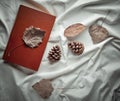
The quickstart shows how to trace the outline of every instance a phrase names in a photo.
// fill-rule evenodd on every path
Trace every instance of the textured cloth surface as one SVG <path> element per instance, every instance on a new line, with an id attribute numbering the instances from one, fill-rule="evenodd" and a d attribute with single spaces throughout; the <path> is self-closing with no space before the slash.
<path id="1" fill-rule="evenodd" d="M 48 100 L 49 101 L 112 101 L 112 97 L 114 90 L 119 86 L 120 82 L 120 0 L 33 0 L 37 3 L 44 6 L 50 13 L 56 16 L 56 20 L 48 43 L 39 69 L 36 73 L 27 75 L 29 74 L 20 70 L 22 67 L 16 65 L 5 63 L 2 59 L 3 54 L 12 28 L 17 14 L 18 9 L 20 4 L 28 5 L 29 6 L 34 7 L 34 5 L 30 4 L 29 0 L 0 0 L 0 85 L 1 86 L 1 82 L 6 83 L 4 79 L 8 80 L 3 76 L 9 76 L 9 72 L 11 72 L 10 77 L 15 80 L 8 81 L 7 87 L 12 85 L 10 84 L 14 84 L 23 92 L 18 95 L 21 99 L 25 97 L 26 101 L 45 101 L 33 90 L 32 85 L 44 78 L 47 79 L 53 79 L 52 83 L 54 90 Z M 64 30 L 70 25 L 75 23 L 81 23 L 87 27 L 78 37 L 74 38 L 75 41 L 79 41 L 83 43 L 85 47 L 85 49 L 82 55 L 76 56 L 70 52 L 67 46 L 68 40 L 64 35 Z M 96 23 L 101 24 L 104 27 L 109 31 L 109 38 L 98 44 L 94 45 L 89 34 L 88 29 L 91 24 Z M 50 64 L 47 58 L 48 53 L 53 45 L 59 45 L 61 49 L 62 54 L 61 55 L 61 60 L 53 64 Z M 6 100 L 2 94 L 6 94 L 6 90 L 1 90 L 0 86 L 0 97 L 1 101 L 6 101 Z M 12 98 L 7 101 L 14 101 Z M 13 94 L 16 92 L 13 88 Z M 102 24 L 102 22 L 105 17 L 104 23 Z M 110 12 L 108 15 L 108 10 Z"/>

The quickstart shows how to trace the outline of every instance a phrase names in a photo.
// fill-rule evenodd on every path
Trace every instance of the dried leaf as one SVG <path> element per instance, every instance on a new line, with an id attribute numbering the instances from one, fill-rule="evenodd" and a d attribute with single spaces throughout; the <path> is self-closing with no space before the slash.
<path id="1" fill-rule="evenodd" d="M 23 40 L 27 46 L 31 47 L 32 48 L 37 47 L 41 42 L 42 44 L 42 40 L 44 36 L 45 32 L 46 31 L 41 31 L 40 28 L 36 28 L 32 26 L 28 27 L 30 28 L 26 28 L 25 32 L 24 30 Z"/>
<path id="2" fill-rule="evenodd" d="M 36 83 L 32 86 L 38 93 L 41 97 L 45 99 L 49 97 L 51 94 L 53 90 L 53 88 L 50 80 L 46 79 L 45 79 L 41 80 L 41 81 Z"/>
<path id="3" fill-rule="evenodd" d="M 98 43 L 104 40 L 108 37 L 109 33 L 106 28 L 103 27 L 99 25 L 91 25 L 89 28 L 89 32 L 91 37 L 94 44 Z"/>
<path id="4" fill-rule="evenodd" d="M 74 37 L 80 34 L 85 28 L 85 26 L 84 25 L 80 23 L 76 23 L 76 24 L 71 25 L 65 29 L 64 34 L 66 37 L 71 38 L 69 37 Z"/>

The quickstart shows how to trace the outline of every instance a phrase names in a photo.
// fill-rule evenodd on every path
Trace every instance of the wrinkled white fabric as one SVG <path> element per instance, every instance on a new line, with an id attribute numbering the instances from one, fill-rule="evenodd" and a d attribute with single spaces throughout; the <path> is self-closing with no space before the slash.
<path id="1" fill-rule="evenodd" d="M 14 23 L 18 8 L 20 4 L 29 5 L 31 6 L 31 4 L 27 3 L 27 0 L 0 0 L 0 72 L 2 67 L 7 67 L 4 69 L 10 68 L 13 74 L 15 81 L 17 85 L 22 91 L 26 100 L 27 101 L 44 101 L 32 88 L 31 86 L 38 81 L 44 78 L 49 79 L 53 79 L 52 82 L 54 89 L 53 93 L 47 101 L 112 101 L 113 90 L 119 86 L 120 82 L 120 0 L 36 0 L 34 1 L 42 5 L 52 14 L 56 16 L 56 20 L 52 31 L 39 69 L 36 73 L 29 75 L 19 70 L 20 66 L 12 65 L 3 62 L 2 58 L 9 36 L 10 36 L 10 32 Z M 85 47 L 85 51 L 82 55 L 78 56 L 73 55 L 68 49 L 67 45 L 68 41 L 64 34 L 64 30 L 70 25 L 76 23 L 81 23 L 88 27 L 83 31 L 78 37 L 73 39 L 74 40 L 79 41 L 83 43 Z M 102 26 L 106 28 L 109 32 L 110 37 L 98 44 L 94 45 L 88 32 L 88 28 L 91 24 L 96 23 L 101 24 L 105 16 L 106 18 Z M 53 64 L 50 64 L 47 57 L 49 50 L 52 46 L 57 44 L 60 45 L 62 52 L 62 56 L 60 61 Z M 7 71 L 3 71 L 7 77 Z M 110 11 L 109 15 L 106 14 Z M 1 83 L 5 81 L 0 81 Z"/>

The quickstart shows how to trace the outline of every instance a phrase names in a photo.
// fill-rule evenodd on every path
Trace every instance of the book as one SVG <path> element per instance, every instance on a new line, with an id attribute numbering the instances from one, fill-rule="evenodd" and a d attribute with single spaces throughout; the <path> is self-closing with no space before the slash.
<path id="1" fill-rule="evenodd" d="M 22 66 L 28 69 L 34 70 L 37 71 L 40 66 L 41 61 L 46 47 L 47 43 L 49 39 L 50 34 L 52 30 L 55 20 L 56 17 L 50 14 L 45 13 L 23 5 L 20 5 L 16 18 L 14 25 L 9 38 L 5 51 L 3 57 L 4 60 L 8 62 Z M 31 26 L 32 26 L 33 26 L 41 29 L 45 31 L 45 32 L 42 43 L 37 47 L 35 48 L 31 48 L 26 45 L 25 44 L 22 38 L 24 34 L 25 29 Z"/>

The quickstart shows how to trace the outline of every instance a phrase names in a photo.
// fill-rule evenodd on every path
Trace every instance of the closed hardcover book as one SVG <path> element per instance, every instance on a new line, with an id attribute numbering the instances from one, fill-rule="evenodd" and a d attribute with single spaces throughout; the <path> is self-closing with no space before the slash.
<path id="1" fill-rule="evenodd" d="M 24 67 L 30 69 L 37 71 L 39 67 L 45 50 L 47 43 L 49 39 L 50 34 L 55 21 L 55 16 L 39 11 L 25 6 L 24 5 L 20 5 L 16 18 L 13 28 L 11 32 L 10 37 L 3 56 L 3 59 L 7 61 L 8 62 L 16 64 Z M 25 32 L 26 29 L 30 27 L 31 26 L 32 26 L 41 30 L 45 32 L 41 43 L 36 47 L 34 48 L 30 48 L 32 47 L 27 46 L 23 40 L 23 36 Z"/>

